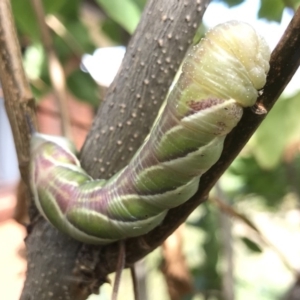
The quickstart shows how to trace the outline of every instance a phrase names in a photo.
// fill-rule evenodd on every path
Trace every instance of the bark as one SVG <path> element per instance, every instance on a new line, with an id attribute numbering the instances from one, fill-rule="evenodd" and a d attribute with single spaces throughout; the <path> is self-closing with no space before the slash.
<path id="1" fill-rule="evenodd" d="M 26 114 L 33 120 L 35 121 L 33 107 L 34 109 L 34 100 L 25 74 L 22 65 L 21 52 L 20 54 L 19 45 L 11 13 L 10 1 L 4 0 L 0 2 L 0 79 L 3 91 L 5 103 L 5 106 L 12 130 L 16 147 L 21 177 L 26 184 L 28 183 L 27 170 L 29 159 L 29 140 L 28 129 L 26 119 Z"/>
<path id="2" fill-rule="evenodd" d="M 83 166 L 92 176 L 105 178 L 110 176 L 125 165 L 135 152 L 145 138 L 157 114 L 159 108 L 166 95 L 170 84 L 201 21 L 202 16 L 209 1 L 199 0 L 180 1 L 176 0 L 151 0 L 146 7 L 139 25 L 130 43 L 121 68 L 115 80 L 109 89 L 105 100 L 99 111 L 81 154 Z M 86 299 L 92 292 L 97 293 L 100 285 L 106 281 L 107 271 L 112 272 L 116 267 L 116 260 L 109 263 L 109 269 L 105 263 L 106 257 L 101 255 L 103 247 L 84 245 L 67 237 L 40 218 L 32 227 L 31 231 L 26 241 L 28 254 L 28 273 L 21 299 L 68 299 L 77 300 Z"/>
<path id="3" fill-rule="evenodd" d="M 160 0 L 162 1 L 150 1 L 145 9 L 138 27 L 127 48 L 126 54 L 117 76 L 108 91 L 104 102 L 100 107 L 94 123 L 81 152 L 81 161 L 84 168 L 95 178 L 108 178 L 125 166 L 142 143 L 149 132 L 176 72 L 181 63 L 187 49 L 192 41 L 206 7 L 209 1 L 195 0 L 175 1 Z"/>

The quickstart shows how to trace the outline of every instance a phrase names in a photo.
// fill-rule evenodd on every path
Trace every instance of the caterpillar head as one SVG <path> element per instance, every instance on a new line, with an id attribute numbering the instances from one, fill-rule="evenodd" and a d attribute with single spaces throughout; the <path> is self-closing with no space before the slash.
<path id="1" fill-rule="evenodd" d="M 253 106 L 258 96 L 258 91 L 266 84 L 266 76 L 269 70 L 270 50 L 266 42 L 249 24 L 236 21 L 232 21 L 217 26 L 208 32 L 203 40 L 192 49 L 183 67 L 183 72 L 187 72 L 190 81 L 194 81 L 203 87 L 202 93 L 204 97 L 208 96 L 223 99 L 233 99 L 243 107 Z"/>

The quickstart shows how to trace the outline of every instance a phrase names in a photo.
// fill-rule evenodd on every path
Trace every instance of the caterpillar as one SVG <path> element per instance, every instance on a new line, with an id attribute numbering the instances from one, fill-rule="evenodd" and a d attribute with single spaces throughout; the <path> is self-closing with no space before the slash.
<path id="1" fill-rule="evenodd" d="M 243 114 L 243 108 L 254 105 L 258 96 L 258 91 L 264 86 L 269 68 L 270 51 L 264 39 L 247 23 L 232 21 L 217 26 L 208 32 L 202 40 L 190 50 L 183 64 L 180 76 L 169 95 L 164 109 L 154 125 L 148 137 L 125 168 L 108 180 L 94 180 L 82 169 L 71 145 L 65 139 L 33 133 L 31 143 L 30 182 L 36 205 L 40 212 L 52 224 L 63 232 L 82 242 L 96 244 L 106 244 L 116 241 L 145 234 L 160 224 L 169 210 L 187 201 L 196 192 L 201 175 L 211 168 L 220 157 L 226 135 L 236 126 Z"/>

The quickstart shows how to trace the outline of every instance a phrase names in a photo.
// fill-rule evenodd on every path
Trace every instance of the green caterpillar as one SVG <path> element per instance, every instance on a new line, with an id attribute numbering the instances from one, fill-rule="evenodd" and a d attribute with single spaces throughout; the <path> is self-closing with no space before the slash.
<path id="1" fill-rule="evenodd" d="M 32 143 L 30 172 L 31 186 L 38 209 L 55 227 L 82 242 L 104 244 L 147 233 L 161 223 L 169 209 L 184 203 L 196 192 L 201 175 L 214 165 L 221 155 L 225 137 L 238 123 L 243 113 L 243 107 L 253 106 L 258 96 L 258 90 L 264 86 L 269 68 L 270 51 L 265 41 L 247 24 L 233 21 L 218 26 L 207 33 L 205 38 L 189 52 L 183 65 L 180 77 L 170 93 L 163 111 L 153 127 L 149 136 L 126 167 L 109 180 L 93 180 L 82 168 L 71 147 L 66 140 L 43 135 L 36 133 L 32 135 Z"/>

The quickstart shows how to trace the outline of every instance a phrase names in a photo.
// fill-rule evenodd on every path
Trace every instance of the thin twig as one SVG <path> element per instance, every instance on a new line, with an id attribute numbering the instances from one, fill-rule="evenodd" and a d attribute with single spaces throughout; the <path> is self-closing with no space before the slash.
<path id="1" fill-rule="evenodd" d="M 222 250 L 225 261 L 224 268 L 224 273 L 222 277 L 222 285 L 224 300 L 235 300 L 235 292 L 234 287 L 235 283 L 234 274 L 234 253 L 233 244 L 232 225 L 231 221 L 228 216 L 224 211 L 220 210 L 220 226 L 222 246 Z M 217 198 L 223 199 L 223 203 L 227 204 L 228 200 L 224 192 L 221 187 L 218 181 L 215 186 Z"/>
<path id="2" fill-rule="evenodd" d="M 119 253 L 117 265 L 116 270 L 114 285 L 113 284 L 112 300 L 117 300 L 118 294 L 119 289 L 121 280 L 121 276 L 125 266 L 125 254 L 126 256 L 125 249 L 125 245 L 124 240 L 122 240 L 118 242 L 119 248 Z"/>
<path id="3" fill-rule="evenodd" d="M 29 146 L 29 139 L 30 135 L 29 130 L 26 124 L 26 120 L 25 115 L 28 114 L 33 121 L 35 128 L 36 126 L 36 121 L 34 112 L 35 102 L 23 68 L 20 48 L 16 33 L 15 27 L 12 16 L 10 1 L 8 0 L 1 0 L 0 5 L 0 79 L 2 86 L 5 104 L 6 109 L 12 130 L 17 153 L 20 172 L 22 178 L 27 185 L 28 181 Z"/>
<path id="4" fill-rule="evenodd" d="M 49 71 L 50 78 L 53 86 L 54 92 L 57 102 L 58 107 L 61 114 L 61 124 L 62 134 L 66 137 L 70 139 L 72 138 L 70 122 L 70 117 L 68 111 L 66 99 L 66 80 L 63 68 L 58 58 L 54 49 L 53 44 L 52 38 L 48 27 L 45 21 L 45 15 L 43 6 L 40 0 L 31 0 L 34 10 L 36 14 L 37 20 L 40 30 L 42 43 L 47 54 Z"/>
<path id="5" fill-rule="evenodd" d="M 69 48 L 77 57 L 77 58 L 81 59 L 81 57 L 84 53 L 84 49 L 81 45 L 67 28 L 65 25 L 57 16 L 53 15 L 50 15 L 46 17 L 45 21 L 48 26 L 62 39 Z"/>
<path id="6" fill-rule="evenodd" d="M 131 276 L 133 285 L 134 296 L 134 300 L 140 300 L 138 285 L 137 273 L 136 272 L 136 264 L 135 264 L 130 267 Z"/>

